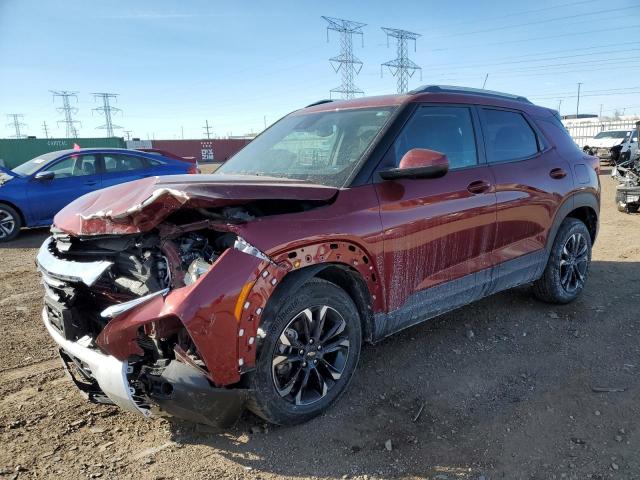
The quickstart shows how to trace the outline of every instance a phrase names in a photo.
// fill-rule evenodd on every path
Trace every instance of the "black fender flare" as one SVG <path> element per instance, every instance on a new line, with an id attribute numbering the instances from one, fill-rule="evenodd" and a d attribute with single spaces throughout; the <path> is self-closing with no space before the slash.
<path id="1" fill-rule="evenodd" d="M 297 270 L 291 272 L 284 276 L 266 304 L 262 319 L 269 318 L 273 315 L 277 314 L 281 306 L 287 299 L 295 294 L 306 282 L 315 277 L 323 278 L 336 284 L 345 291 L 351 297 L 362 316 L 361 319 L 362 322 L 364 341 L 371 341 L 373 333 L 373 314 L 370 307 L 371 302 L 369 298 L 366 298 L 366 292 L 361 295 L 348 288 L 339 281 L 327 275 L 323 275 L 323 271 L 328 271 L 330 269 L 337 269 L 346 275 L 353 274 L 357 275 L 356 281 L 361 282 L 360 288 L 354 289 L 358 292 L 364 290 L 368 291 L 366 284 L 357 271 L 349 268 L 349 265 L 338 263 L 328 262 L 313 265 Z M 262 343 L 258 341 L 258 350 Z"/>
<path id="2" fill-rule="evenodd" d="M 557 210 L 551 227 L 547 236 L 545 251 L 550 252 L 558 230 L 565 218 L 573 211 L 582 207 L 588 207 L 595 211 L 597 217 L 599 217 L 600 205 L 598 198 L 593 192 L 576 192 L 564 201 Z M 596 222 L 596 230 L 593 240 L 594 242 L 597 235 L 598 226 L 599 222 Z"/>

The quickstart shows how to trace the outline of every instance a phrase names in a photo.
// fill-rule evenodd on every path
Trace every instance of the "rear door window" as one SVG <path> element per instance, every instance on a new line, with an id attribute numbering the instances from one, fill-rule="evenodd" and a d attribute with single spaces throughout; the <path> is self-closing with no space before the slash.
<path id="1" fill-rule="evenodd" d="M 536 155 L 539 150 L 537 135 L 522 114 L 510 111 L 481 108 L 482 119 L 488 162 L 501 162 L 525 159 Z"/>
<path id="2" fill-rule="evenodd" d="M 136 156 L 119 154 L 103 154 L 105 169 L 106 173 L 123 172 L 141 170 L 148 167 L 145 159 Z"/>

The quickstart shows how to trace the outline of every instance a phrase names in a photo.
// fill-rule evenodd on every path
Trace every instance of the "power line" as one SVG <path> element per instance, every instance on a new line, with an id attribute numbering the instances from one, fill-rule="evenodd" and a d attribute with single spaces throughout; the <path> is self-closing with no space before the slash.
<path id="1" fill-rule="evenodd" d="M 542 8 L 511 13 L 495 17 L 486 17 L 477 19 L 454 22 L 450 25 L 456 26 L 470 24 L 476 25 L 481 23 L 508 18 L 515 16 L 521 16 L 525 14 L 539 13 L 543 11 L 556 10 L 565 7 L 573 6 L 590 3 L 599 2 L 602 0 L 582 0 L 580 1 L 556 5 L 549 7 Z"/>
<path id="2" fill-rule="evenodd" d="M 106 124 L 96 127 L 98 129 L 106 129 L 107 137 L 108 138 L 114 137 L 114 129 L 122 129 L 123 127 L 116 125 L 112 123 L 112 113 L 117 113 L 123 111 L 120 109 L 110 105 L 110 99 L 117 100 L 117 94 L 111 93 L 93 93 L 94 99 L 101 98 L 103 103 L 101 107 L 94 108 L 93 111 L 96 111 L 105 116 Z"/>
<path id="3" fill-rule="evenodd" d="M 78 109 L 70 106 L 70 98 L 75 98 L 77 103 L 77 92 L 65 91 L 54 91 L 49 91 L 53 94 L 54 102 L 56 97 L 60 97 L 62 100 L 62 107 L 57 108 L 57 111 L 64 114 L 64 119 L 57 122 L 59 124 L 64 123 L 66 127 L 66 138 L 77 138 L 78 136 L 77 130 L 75 126 L 76 123 L 81 124 L 80 122 L 73 119 L 73 115 L 77 113 Z"/>
<path id="4" fill-rule="evenodd" d="M 22 114 L 11 113 L 13 114 L 7 114 L 7 117 L 11 119 L 11 122 L 7 124 L 8 128 L 12 126 L 15 130 L 15 134 L 11 137 L 18 139 L 26 137 L 21 132 L 21 127 L 27 126 L 19 120 L 25 116 Z"/>
<path id="5" fill-rule="evenodd" d="M 522 60 L 523 55 L 515 57 L 505 57 L 503 61 L 491 63 L 482 63 L 472 64 L 466 63 L 463 65 L 459 65 L 459 62 L 433 65 L 433 68 L 438 68 L 454 66 L 458 66 L 458 68 L 474 68 L 491 66 L 508 65 L 523 63 L 530 63 L 573 58 L 589 56 L 606 55 L 614 53 L 621 54 L 640 50 L 640 48 L 636 48 L 624 50 L 618 49 L 608 51 L 596 52 L 548 57 L 544 57 L 533 59 L 528 59 Z M 604 61 L 603 59 L 594 59 L 586 62 L 592 62 Z M 630 42 L 628 43 L 639 44 L 640 42 Z M 570 51 L 575 51 L 575 49 L 571 49 Z M 581 64 L 585 62 L 577 62 Z M 626 58 L 628 59 L 628 54 Z"/>
<path id="6" fill-rule="evenodd" d="M 506 44 L 528 42 L 540 40 L 544 40 L 567 37 L 568 36 L 572 37 L 594 33 L 602 33 L 602 29 L 586 30 L 581 30 L 577 32 L 571 32 L 554 35 L 543 35 L 521 39 L 509 40 L 503 40 L 496 42 L 492 42 L 481 44 L 475 44 L 474 48 L 493 46 L 497 45 L 501 46 Z M 616 32 L 627 29 L 635 29 L 640 27 L 639 23 L 634 25 L 624 26 L 616 26 Z M 435 51 L 445 51 L 452 50 L 452 48 L 444 48 L 440 49 L 436 49 Z"/>
<path id="7" fill-rule="evenodd" d="M 328 22 L 327 31 L 327 41 L 329 41 L 329 31 L 332 30 L 340 33 L 340 55 L 333 57 L 329 60 L 335 72 L 341 71 L 342 81 L 341 86 L 331 89 L 329 94 L 336 93 L 340 93 L 344 99 L 350 99 L 365 93 L 354 84 L 354 78 L 361 70 L 364 63 L 353 54 L 353 35 L 360 35 L 363 43 L 363 33 L 362 28 L 367 24 L 337 18 L 322 16 L 323 19 Z"/>
<path id="8" fill-rule="evenodd" d="M 397 93 L 406 93 L 408 90 L 408 79 L 412 77 L 418 69 L 422 73 L 422 68 L 408 58 L 408 42 L 413 40 L 414 44 L 414 52 L 416 48 L 416 39 L 422 35 L 404 30 L 381 27 L 386 34 L 387 38 L 387 48 L 389 45 L 389 38 L 396 38 L 397 57 L 393 60 L 387 61 L 381 65 L 381 77 L 384 66 L 389 69 L 393 76 L 397 76 Z"/>
<path id="9" fill-rule="evenodd" d="M 542 24 L 548 24 L 549 22 L 553 22 L 602 14 L 607 14 L 622 11 L 628 11 L 630 7 L 621 7 L 619 8 L 594 11 L 578 14 L 561 16 L 542 20 L 513 24 L 479 30 L 461 32 L 451 33 L 444 35 L 428 38 L 433 39 L 464 36 L 473 35 L 480 33 L 488 33 L 503 30 Z"/>
<path id="10" fill-rule="evenodd" d="M 205 125 L 203 128 L 205 131 L 207 139 L 210 139 L 210 131 L 211 127 L 209 125 L 208 120 L 205 120 Z"/>

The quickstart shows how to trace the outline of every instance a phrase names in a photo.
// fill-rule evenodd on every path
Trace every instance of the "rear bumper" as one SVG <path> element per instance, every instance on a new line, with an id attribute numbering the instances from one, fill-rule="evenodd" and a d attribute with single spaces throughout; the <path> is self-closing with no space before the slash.
<path id="1" fill-rule="evenodd" d="M 129 384 L 128 375 L 130 368 L 127 361 L 121 361 L 112 356 L 107 355 L 92 347 L 93 340 L 87 336 L 75 341 L 66 340 L 49 321 L 46 309 L 43 309 L 42 316 L 46 329 L 61 351 L 65 367 L 78 387 L 92 400 L 97 401 L 100 393 L 104 394 L 112 403 L 126 410 L 139 413 L 146 417 L 150 416 L 150 410 L 141 403 L 134 400 L 133 395 L 133 389 Z M 73 362 L 82 366 L 82 371 L 87 381 L 85 389 L 81 385 L 69 371 L 65 360 Z M 91 387 L 93 383 L 97 384 L 98 389 Z"/>

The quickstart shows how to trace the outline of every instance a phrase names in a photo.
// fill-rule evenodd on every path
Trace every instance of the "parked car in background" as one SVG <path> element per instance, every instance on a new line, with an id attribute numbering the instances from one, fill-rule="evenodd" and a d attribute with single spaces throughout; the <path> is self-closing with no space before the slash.
<path id="1" fill-rule="evenodd" d="M 638 132 L 634 129 L 626 130 L 610 130 L 601 132 L 594 136 L 588 143 L 583 150 L 591 155 L 595 155 L 602 159 L 609 160 L 614 163 L 618 163 L 621 161 L 628 160 L 633 151 L 637 151 L 638 139 Z"/>
<path id="2" fill-rule="evenodd" d="M 84 195 L 61 211 L 36 258 L 46 292 L 42 319 L 78 386 L 92 401 L 113 404 L 148 417 L 158 410 L 199 423 L 226 424 L 246 407 L 276 425 L 299 423 L 320 414 L 342 395 L 357 366 L 362 342 L 377 342 L 400 330 L 505 289 L 533 282 L 534 295 L 546 302 L 565 304 L 579 297 L 588 279 L 592 245 L 596 239 L 600 204 L 599 161 L 576 147 L 556 112 L 514 95 L 453 87 L 427 86 L 406 94 L 317 103 L 291 113 L 275 123 L 211 175 L 150 178 Z"/>
<path id="3" fill-rule="evenodd" d="M 198 173 L 197 167 L 187 162 L 166 157 L 156 153 L 148 153 L 124 149 L 108 149 L 88 148 L 52 152 L 41 155 L 10 170 L 0 167 L 0 242 L 11 240 L 18 235 L 21 227 L 37 227 L 50 225 L 56 213 L 72 201 L 85 194 L 106 187 L 147 177 L 191 173 Z"/>

